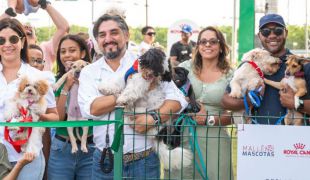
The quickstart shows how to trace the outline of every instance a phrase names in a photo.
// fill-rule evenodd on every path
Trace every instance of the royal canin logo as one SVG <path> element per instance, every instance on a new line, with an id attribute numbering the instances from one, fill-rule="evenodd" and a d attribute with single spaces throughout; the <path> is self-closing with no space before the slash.
<path id="1" fill-rule="evenodd" d="M 293 143 L 294 150 L 293 148 L 291 149 L 284 149 L 283 151 L 284 155 L 288 156 L 292 156 L 297 157 L 295 156 L 302 157 L 310 157 L 310 149 L 305 149 L 306 145 L 302 143 L 295 143 L 294 145 Z"/>
<path id="2" fill-rule="evenodd" d="M 304 149 L 306 145 L 305 145 L 301 143 L 297 143 L 293 145 L 295 148 L 296 149 Z"/>

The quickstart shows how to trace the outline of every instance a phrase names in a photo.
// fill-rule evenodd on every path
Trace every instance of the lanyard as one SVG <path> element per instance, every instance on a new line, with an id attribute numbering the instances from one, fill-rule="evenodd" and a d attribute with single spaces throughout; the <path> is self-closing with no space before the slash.
<path id="1" fill-rule="evenodd" d="M 106 139 L 105 137 L 106 146 L 107 147 L 103 148 L 101 157 L 100 164 L 101 169 L 104 173 L 108 173 L 112 172 L 114 164 L 113 165 L 114 159 L 113 154 L 111 148 L 109 144 L 110 143 L 109 132 L 109 123 L 107 126 Z M 108 122 L 110 119 L 111 111 L 108 116 Z M 106 157 L 107 155 L 108 157 L 107 161 L 106 159 Z M 106 160 L 106 163 L 105 164 L 105 160 Z"/>

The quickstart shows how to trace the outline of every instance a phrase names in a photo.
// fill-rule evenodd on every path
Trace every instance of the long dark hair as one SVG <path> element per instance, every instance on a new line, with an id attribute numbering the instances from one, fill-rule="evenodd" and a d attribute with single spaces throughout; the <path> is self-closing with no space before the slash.
<path id="1" fill-rule="evenodd" d="M 214 27 L 210 26 L 208 26 L 200 31 L 199 33 L 197 42 L 199 42 L 201 38 L 202 33 L 208 30 L 211 31 L 215 32 L 216 36 L 219 41 L 220 47 L 220 52 L 217 65 L 220 70 L 224 73 L 228 73 L 231 68 L 230 64 L 227 58 L 227 56 L 229 52 L 229 48 L 221 31 Z M 194 51 L 194 73 L 197 75 L 199 75 L 201 71 L 202 67 L 202 57 L 200 53 L 199 52 L 199 46 L 198 43 Z"/>
<path id="2" fill-rule="evenodd" d="M 57 62 L 57 70 L 56 79 L 59 79 L 66 73 L 65 66 L 62 64 L 60 56 L 61 46 L 62 43 L 66 40 L 71 40 L 75 42 L 79 45 L 81 53 L 83 51 L 85 51 L 85 56 L 81 59 L 83 60 L 90 63 L 91 61 L 91 59 L 86 42 L 80 36 L 76 35 L 73 35 L 69 34 L 65 36 L 60 40 L 57 51 L 57 58 L 56 56 Z"/>
<path id="3" fill-rule="evenodd" d="M 6 28 L 9 28 L 16 32 L 20 38 L 24 40 L 23 48 L 21 49 L 20 56 L 23 62 L 29 63 L 28 62 L 28 45 L 25 31 L 24 30 L 23 26 L 18 20 L 10 18 L 5 18 L 1 20 L 0 21 L 0 31 L 1 31 Z M 0 57 L 0 62 L 1 60 L 1 55 Z"/>

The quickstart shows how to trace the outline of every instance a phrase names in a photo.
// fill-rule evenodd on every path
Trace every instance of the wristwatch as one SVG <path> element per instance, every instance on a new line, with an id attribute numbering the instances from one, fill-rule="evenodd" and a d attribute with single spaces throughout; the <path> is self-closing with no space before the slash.
<path id="1" fill-rule="evenodd" d="M 68 96 L 69 92 L 63 89 L 62 89 L 60 93 L 61 95 Z"/>
<path id="2" fill-rule="evenodd" d="M 206 120 L 206 125 L 210 126 L 214 126 L 215 124 L 215 117 L 213 116 L 208 116 Z"/>
<path id="3" fill-rule="evenodd" d="M 160 123 L 160 118 L 159 114 L 155 111 L 151 112 L 149 112 L 149 116 L 150 114 L 154 120 L 154 124 L 157 125 L 161 124 Z"/>
<path id="4" fill-rule="evenodd" d="M 38 3 L 41 7 L 42 9 L 46 9 L 47 5 L 47 4 L 51 4 L 52 3 L 46 0 L 39 0 Z"/>
<path id="5" fill-rule="evenodd" d="M 299 100 L 299 107 L 297 108 L 297 112 L 298 111 L 304 108 L 304 101 L 300 99 Z"/>

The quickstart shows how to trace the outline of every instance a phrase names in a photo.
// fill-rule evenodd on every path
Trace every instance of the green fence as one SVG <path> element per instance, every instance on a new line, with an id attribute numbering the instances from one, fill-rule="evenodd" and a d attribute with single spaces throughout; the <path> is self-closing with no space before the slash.
<path id="1" fill-rule="evenodd" d="M 236 179 L 237 146 L 236 141 L 237 140 L 236 133 L 236 125 L 221 126 L 197 125 L 193 119 L 198 116 L 194 114 L 189 115 L 185 114 L 170 114 L 170 119 L 164 124 L 155 125 L 151 128 L 160 129 L 165 126 L 170 133 L 158 135 L 157 138 L 167 141 L 176 140 L 180 140 L 179 145 L 182 149 L 181 154 L 182 152 L 181 158 L 183 158 L 183 153 L 187 150 L 192 153 L 192 158 L 190 166 L 184 166 L 183 162 L 179 165 L 177 170 L 172 168 L 171 166 L 176 159 L 171 159 L 173 150 L 172 145 L 170 145 L 169 164 L 167 169 L 163 169 L 163 163 L 161 163 L 160 173 L 161 179 L 198 179 L 221 180 L 225 180 Z M 133 136 L 138 135 L 134 130 L 132 135 L 123 131 L 123 127 L 129 125 L 134 126 L 140 124 L 124 124 L 124 118 L 137 113 L 133 112 L 125 112 L 120 107 L 116 108 L 115 120 L 105 121 L 71 121 L 49 122 L 23 123 L 12 123 L 0 122 L 0 126 L 12 126 L 35 127 L 70 127 L 93 126 L 105 125 L 115 123 L 115 134 L 112 148 L 114 152 L 114 179 L 118 180 L 123 179 L 148 179 L 144 177 L 132 177 L 123 175 L 123 169 L 124 163 L 132 163 L 130 162 L 124 162 L 124 153 L 123 149 L 124 139 L 127 136 Z M 153 147 L 154 152 L 158 151 L 160 144 L 157 140 Z M 151 137 L 145 136 L 145 145 L 147 140 Z M 170 134 L 173 132 L 179 132 L 176 134 Z M 152 180 L 157 178 L 148 178 Z M 229 116 L 233 117 L 233 113 Z"/>

